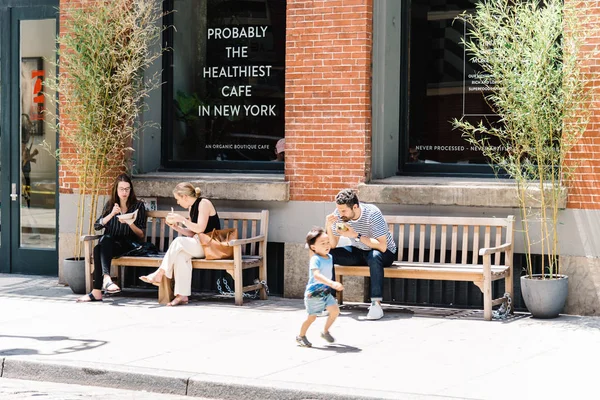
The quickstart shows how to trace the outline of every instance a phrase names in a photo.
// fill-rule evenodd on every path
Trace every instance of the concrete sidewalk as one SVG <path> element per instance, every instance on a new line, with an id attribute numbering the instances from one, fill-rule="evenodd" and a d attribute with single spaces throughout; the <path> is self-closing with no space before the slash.
<path id="1" fill-rule="evenodd" d="M 75 303 L 76 295 L 52 278 L 0 274 L 0 377 L 29 379 L 133 389 L 219 399 L 349 399 L 370 398 L 393 399 L 595 399 L 600 397 L 597 381 L 597 361 L 600 357 L 600 318 L 565 316 L 552 320 L 534 320 L 527 314 L 519 314 L 505 321 L 483 322 L 482 311 L 384 306 L 385 317 L 378 321 L 365 321 L 366 304 L 344 306 L 340 317 L 331 330 L 339 344 L 328 346 L 318 335 L 325 321 L 320 317 L 309 331 L 308 338 L 313 342 L 314 348 L 297 347 L 294 339 L 305 316 L 302 301 L 271 297 L 268 301 L 250 300 L 242 307 L 234 307 L 232 299 L 194 296 L 189 305 L 171 308 L 157 305 L 154 292 L 125 290 L 125 294 L 106 298 L 103 303 Z"/>

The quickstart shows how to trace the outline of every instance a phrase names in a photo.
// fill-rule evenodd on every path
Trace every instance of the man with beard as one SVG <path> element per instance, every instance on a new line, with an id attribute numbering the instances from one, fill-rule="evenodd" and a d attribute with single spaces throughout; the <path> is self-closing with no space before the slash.
<path id="1" fill-rule="evenodd" d="M 333 263 L 348 266 L 368 265 L 370 269 L 371 289 L 370 288 L 371 305 L 366 319 L 375 320 L 383 318 L 383 311 L 380 304 L 383 294 L 383 281 L 384 273 L 383 269 L 390 266 L 396 258 L 397 248 L 381 212 L 378 207 L 370 204 L 360 204 L 356 193 L 350 189 L 345 189 L 336 194 L 336 210 L 326 218 L 326 230 L 332 247 L 330 253 L 333 257 Z M 351 245 L 343 247 L 336 247 L 341 236 L 349 238 Z"/>

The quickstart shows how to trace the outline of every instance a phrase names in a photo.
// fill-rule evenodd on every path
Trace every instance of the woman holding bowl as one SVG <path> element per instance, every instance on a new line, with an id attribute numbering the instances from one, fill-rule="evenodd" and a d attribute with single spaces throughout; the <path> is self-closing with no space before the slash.
<path id="1" fill-rule="evenodd" d="M 201 197 L 201 190 L 188 182 L 178 183 L 173 192 L 178 205 L 189 211 L 189 219 L 179 214 L 171 213 L 167 216 L 166 221 L 169 226 L 180 234 L 169 246 L 160 267 L 150 275 L 139 277 L 143 281 L 158 286 L 163 278 L 175 279 L 174 292 L 176 296 L 167 306 L 174 306 L 187 304 L 191 293 L 192 265 L 191 258 L 204 258 L 204 252 L 202 246 L 194 236 L 200 232 L 208 233 L 215 229 L 220 229 L 220 220 L 217 212 L 210 200 Z"/>
<path id="2" fill-rule="evenodd" d="M 137 200 L 130 177 L 125 174 L 121 174 L 116 179 L 113 185 L 110 198 L 105 205 L 101 216 L 96 222 L 94 226 L 96 230 L 105 230 L 94 250 L 93 291 L 79 298 L 77 302 L 89 302 L 102 301 L 102 291 L 109 294 L 119 293 L 121 289 L 112 281 L 110 274 L 111 258 L 120 256 L 140 245 L 145 239 L 145 232 L 147 218 L 144 203 Z M 118 218 L 123 214 L 129 214 L 134 212 L 135 218 Z"/>

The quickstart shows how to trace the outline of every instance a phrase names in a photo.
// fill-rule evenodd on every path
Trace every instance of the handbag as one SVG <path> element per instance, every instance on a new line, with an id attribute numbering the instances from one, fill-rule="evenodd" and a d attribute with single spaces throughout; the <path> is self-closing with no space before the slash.
<path id="1" fill-rule="evenodd" d="M 237 228 L 230 228 L 228 229 L 215 229 L 208 233 L 199 233 L 196 235 L 203 248 L 205 256 L 205 259 L 210 260 L 229 259 L 233 259 L 233 247 L 228 244 L 229 240 L 234 240 L 238 238 Z"/>

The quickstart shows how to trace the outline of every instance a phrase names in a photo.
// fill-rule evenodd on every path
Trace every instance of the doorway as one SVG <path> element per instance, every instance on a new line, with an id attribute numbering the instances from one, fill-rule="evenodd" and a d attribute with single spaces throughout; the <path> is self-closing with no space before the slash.
<path id="1" fill-rule="evenodd" d="M 57 147 L 57 134 L 54 122 L 57 114 L 54 102 L 49 101 L 54 95 L 44 85 L 44 80 L 55 76 L 57 17 L 58 1 L 38 2 L 46 5 L 19 7 L 16 0 L 14 8 L 10 3 L 0 8 L 0 26 L 3 32 L 0 42 L 0 122 L 0 273 L 34 274 L 56 276 L 58 272 L 58 254 L 57 250 L 58 228 L 57 162 L 53 154 Z"/>

